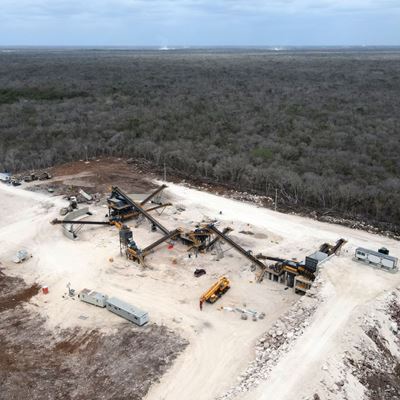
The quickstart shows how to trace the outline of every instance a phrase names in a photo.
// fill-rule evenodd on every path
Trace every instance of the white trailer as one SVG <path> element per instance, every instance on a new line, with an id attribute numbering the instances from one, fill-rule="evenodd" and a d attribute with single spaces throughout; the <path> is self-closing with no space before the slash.
<path id="1" fill-rule="evenodd" d="M 114 297 L 107 300 L 106 304 L 107 310 L 116 314 L 136 324 L 137 325 L 141 326 L 145 324 L 149 321 L 148 313 L 137 308 L 117 298 Z"/>
<path id="2" fill-rule="evenodd" d="M 355 257 L 356 259 L 373 265 L 380 268 L 385 269 L 392 272 L 396 272 L 398 268 L 397 266 L 398 262 L 398 259 L 387 254 L 359 247 L 355 252 Z"/>
<path id="3" fill-rule="evenodd" d="M 88 289 L 84 288 L 78 295 L 78 298 L 82 301 L 102 308 L 106 307 L 106 302 L 108 298 L 108 296 L 93 290 Z"/>
<path id="4" fill-rule="evenodd" d="M 11 174 L 9 173 L 0 173 L 0 181 L 7 183 L 9 183 L 11 180 Z"/>

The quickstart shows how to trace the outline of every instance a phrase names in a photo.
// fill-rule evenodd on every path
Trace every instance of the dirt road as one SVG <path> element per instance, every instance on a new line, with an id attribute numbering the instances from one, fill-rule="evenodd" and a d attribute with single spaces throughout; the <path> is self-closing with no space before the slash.
<path id="1" fill-rule="evenodd" d="M 238 398 L 245 400 L 294 400 L 294 393 L 301 393 L 298 398 L 310 398 L 317 390 L 322 379 L 323 368 L 328 369 L 329 361 L 338 352 L 343 351 L 340 343 L 344 340 L 343 335 L 347 326 L 357 314 L 357 310 L 383 293 L 400 286 L 400 276 L 373 269 L 364 265 L 355 263 L 345 259 L 337 259 L 332 261 L 324 267 L 323 276 L 326 281 L 325 300 L 314 317 L 312 323 L 295 345 L 275 367 L 269 379 L 256 390 Z"/>

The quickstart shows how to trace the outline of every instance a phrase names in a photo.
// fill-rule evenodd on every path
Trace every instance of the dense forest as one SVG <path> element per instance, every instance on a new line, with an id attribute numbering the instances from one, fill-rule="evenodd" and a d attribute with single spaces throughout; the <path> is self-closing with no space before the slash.
<path id="1" fill-rule="evenodd" d="M 0 50 L 0 168 L 14 172 L 48 166 L 82 158 L 88 153 L 89 157 L 112 155 L 145 159 L 159 166 L 165 162 L 167 166 L 189 176 L 226 184 L 236 188 L 271 195 L 277 190 L 281 201 L 294 207 L 306 207 L 386 224 L 396 231 L 400 225 L 400 51 L 288 51 L 284 52 L 216 50 L 159 51 L 109 50 Z"/>

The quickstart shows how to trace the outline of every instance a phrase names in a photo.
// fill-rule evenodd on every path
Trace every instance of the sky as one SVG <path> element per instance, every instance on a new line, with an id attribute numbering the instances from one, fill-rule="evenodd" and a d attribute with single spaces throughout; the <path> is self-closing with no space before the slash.
<path id="1" fill-rule="evenodd" d="M 166 47 L 183 46 L 300 46 L 396 45 L 400 45 L 400 0 L 0 0 L 0 46 L 148 46 Z"/>

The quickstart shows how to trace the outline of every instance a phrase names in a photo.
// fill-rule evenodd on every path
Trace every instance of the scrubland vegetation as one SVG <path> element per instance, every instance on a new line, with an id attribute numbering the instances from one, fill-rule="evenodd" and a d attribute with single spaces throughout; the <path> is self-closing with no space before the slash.
<path id="1" fill-rule="evenodd" d="M 159 166 L 163 165 L 187 175 L 225 184 L 240 189 L 274 196 L 276 188 L 281 202 L 295 208 L 302 207 L 368 220 L 398 230 L 400 223 L 400 99 L 400 52 L 392 51 L 339 52 L 195 51 L 178 51 L 174 52 L 105 50 L 29 51 L 20 50 L 15 52 L 0 52 L 0 168 L 15 171 L 44 167 L 86 157 L 113 155 L 145 159 Z"/>

